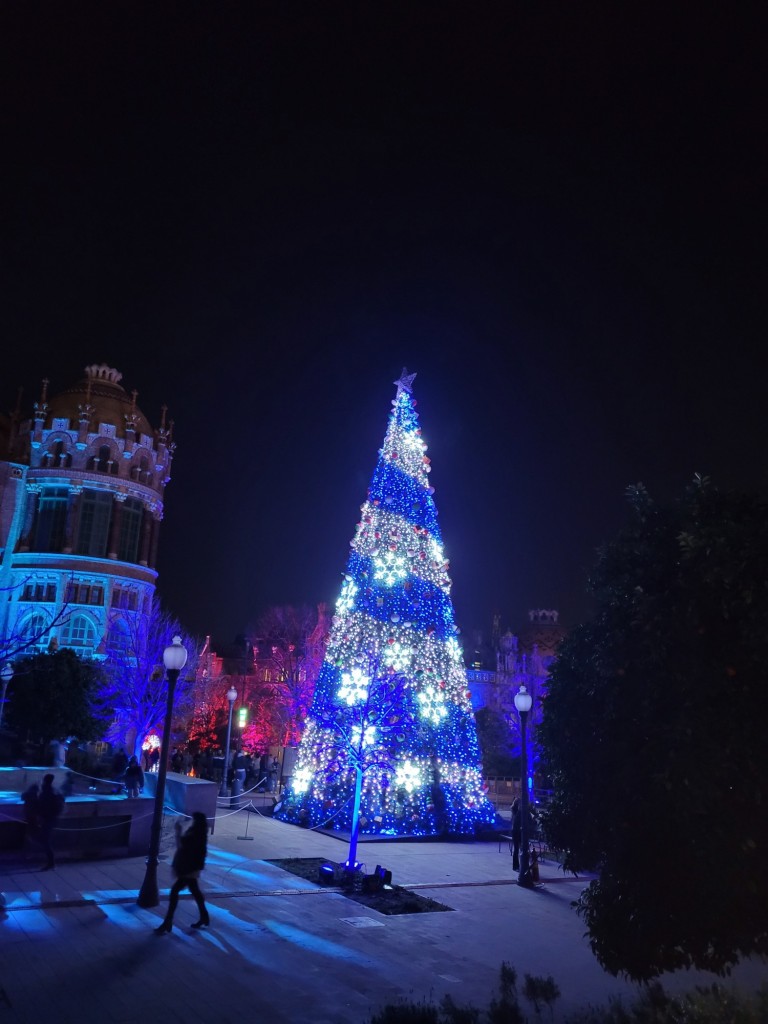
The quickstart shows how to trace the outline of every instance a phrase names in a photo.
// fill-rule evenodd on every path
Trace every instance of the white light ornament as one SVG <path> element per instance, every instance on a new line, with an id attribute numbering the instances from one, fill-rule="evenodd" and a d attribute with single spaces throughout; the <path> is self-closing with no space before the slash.
<path id="1" fill-rule="evenodd" d="M 445 644 L 447 653 L 450 659 L 457 664 L 463 664 L 463 658 L 462 649 L 459 643 L 454 637 L 450 637 Z"/>
<path id="2" fill-rule="evenodd" d="M 376 738 L 376 730 L 375 726 L 367 726 L 363 732 L 361 726 L 354 726 L 351 731 L 350 737 L 353 748 L 361 747 L 364 748 L 373 746 Z"/>
<path id="3" fill-rule="evenodd" d="M 386 586 L 392 586 L 399 581 L 405 579 L 407 575 L 407 570 L 404 557 L 390 551 L 376 556 L 373 560 L 375 579 L 381 582 Z"/>
<path id="4" fill-rule="evenodd" d="M 410 666 L 412 661 L 413 655 L 412 649 L 401 644 L 399 641 L 387 645 L 383 653 L 383 659 L 386 666 L 393 669 L 396 672 L 405 672 Z"/>
<path id="5" fill-rule="evenodd" d="M 365 701 L 368 696 L 368 690 L 370 683 L 369 678 L 358 668 L 353 668 L 351 672 L 342 674 L 340 687 L 337 694 L 338 698 L 349 706 Z"/>
<path id="6" fill-rule="evenodd" d="M 439 726 L 448 715 L 444 697 L 438 688 L 431 684 L 428 684 L 416 695 L 420 705 L 420 712 L 422 716 L 434 725 Z"/>
<path id="7" fill-rule="evenodd" d="M 308 790 L 312 775 L 311 769 L 304 767 L 295 771 L 291 780 L 291 787 L 294 793 L 299 794 L 304 793 Z"/>
<path id="8" fill-rule="evenodd" d="M 353 579 L 345 579 L 336 604 L 336 610 L 338 614 L 345 614 L 353 609 L 355 601 L 359 588 Z"/>
<path id="9" fill-rule="evenodd" d="M 395 780 L 397 788 L 404 788 L 408 794 L 412 793 L 421 786 L 421 774 L 418 765 L 411 763 L 408 759 L 397 768 Z"/>

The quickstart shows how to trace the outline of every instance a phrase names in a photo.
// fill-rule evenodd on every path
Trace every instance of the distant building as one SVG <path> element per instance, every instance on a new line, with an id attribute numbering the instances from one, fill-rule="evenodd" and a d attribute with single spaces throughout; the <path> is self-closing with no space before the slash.
<path id="1" fill-rule="evenodd" d="M 528 620 L 515 634 L 511 631 L 501 634 L 499 616 L 495 617 L 489 641 L 478 634 L 465 651 L 468 680 L 474 711 L 486 708 L 502 716 L 509 730 L 509 754 L 514 757 L 520 756 L 519 717 L 514 704 L 514 696 L 523 684 L 534 699 L 529 719 L 531 738 L 531 764 L 535 766 L 537 755 L 535 740 L 535 729 L 541 718 L 550 670 L 556 657 L 557 648 L 567 630 L 559 623 L 558 611 L 537 609 L 529 611 Z"/>
<path id="2" fill-rule="evenodd" d="M 136 403 L 137 392 L 125 392 L 119 372 L 103 364 L 85 367 L 85 377 L 65 390 L 49 397 L 47 380 L 29 418 L 24 419 L 20 408 L 0 423 L 0 658 L 13 658 L 66 645 L 85 658 L 101 659 L 124 643 L 125 616 L 147 611 L 155 591 L 157 554 L 165 488 L 169 480 L 174 449 L 172 430 L 163 407 L 160 425 L 154 429 Z M 111 610 L 120 610 L 122 615 L 110 617 Z"/>

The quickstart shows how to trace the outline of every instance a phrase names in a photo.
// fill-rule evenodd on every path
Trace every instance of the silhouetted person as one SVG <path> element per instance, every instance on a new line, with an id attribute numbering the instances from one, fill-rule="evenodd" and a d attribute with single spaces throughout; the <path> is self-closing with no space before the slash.
<path id="1" fill-rule="evenodd" d="M 277 758 L 274 758 L 269 770 L 269 792 L 275 792 L 277 788 L 278 779 L 280 768 L 280 764 Z"/>
<path id="2" fill-rule="evenodd" d="M 63 795 L 54 788 L 54 775 L 50 773 L 44 776 L 41 790 L 36 804 L 38 823 L 38 834 L 46 856 L 46 863 L 42 870 L 49 870 L 55 867 L 55 859 L 52 844 L 52 836 L 57 821 L 63 810 L 65 799 Z"/>
<path id="3" fill-rule="evenodd" d="M 203 896 L 198 883 L 198 879 L 204 867 L 207 853 L 207 842 L 208 826 L 206 816 L 200 811 L 193 813 L 191 826 L 183 832 L 181 822 L 177 820 L 176 827 L 177 849 L 172 864 L 176 879 L 170 891 L 168 910 L 163 923 L 155 929 L 156 935 L 171 931 L 179 895 L 184 888 L 188 888 L 195 900 L 199 913 L 199 920 L 191 925 L 194 929 L 209 925 L 209 917 Z"/>
<path id="4" fill-rule="evenodd" d="M 144 773 L 135 755 L 130 757 L 124 775 L 124 780 L 128 797 L 137 798 L 144 785 Z"/>

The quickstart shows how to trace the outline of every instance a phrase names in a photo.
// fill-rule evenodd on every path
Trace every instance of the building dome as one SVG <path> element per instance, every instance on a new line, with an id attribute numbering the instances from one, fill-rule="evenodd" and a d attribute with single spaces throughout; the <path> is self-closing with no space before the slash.
<path id="1" fill-rule="evenodd" d="M 104 364 L 94 364 L 85 368 L 86 376 L 67 389 L 53 396 L 48 400 L 47 425 L 51 425 L 54 419 L 68 419 L 72 428 L 79 422 L 87 407 L 91 425 L 106 423 L 113 425 L 118 436 L 124 435 L 128 422 L 136 433 L 152 436 L 154 432 L 147 419 L 136 405 L 136 391 L 129 395 L 121 385 L 122 374 Z"/>

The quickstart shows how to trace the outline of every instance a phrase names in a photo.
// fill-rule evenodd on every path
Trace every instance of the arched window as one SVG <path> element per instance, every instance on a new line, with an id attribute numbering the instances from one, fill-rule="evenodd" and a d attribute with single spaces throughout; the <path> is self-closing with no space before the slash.
<path id="1" fill-rule="evenodd" d="M 19 628 L 19 638 L 29 644 L 27 651 L 45 651 L 48 647 L 51 638 L 50 617 L 39 613 L 34 613 L 25 619 Z"/>
<path id="2" fill-rule="evenodd" d="M 61 645 L 77 649 L 90 648 L 92 651 L 96 644 L 96 631 L 92 620 L 84 614 L 73 614 L 66 623 L 62 630 Z"/>
<path id="3" fill-rule="evenodd" d="M 149 460 L 146 455 L 142 455 L 138 460 L 134 462 L 131 468 L 131 478 L 148 486 L 152 486 L 153 478 L 152 468 Z"/>
<path id="4" fill-rule="evenodd" d="M 117 460 L 113 460 L 111 450 L 109 445 L 101 445 L 97 455 L 94 455 L 89 459 L 87 469 L 89 470 L 113 474 L 117 474 L 118 470 Z"/>
<path id="5" fill-rule="evenodd" d="M 108 638 L 108 650 L 111 655 L 124 659 L 132 653 L 132 644 L 130 631 L 126 622 L 122 618 L 118 618 L 110 623 Z"/>

